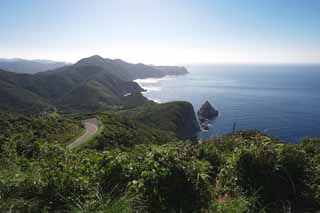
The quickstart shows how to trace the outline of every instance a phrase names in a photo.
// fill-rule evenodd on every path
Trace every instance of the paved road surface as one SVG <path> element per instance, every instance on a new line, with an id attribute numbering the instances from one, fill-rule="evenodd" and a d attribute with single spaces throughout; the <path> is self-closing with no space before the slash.
<path id="1" fill-rule="evenodd" d="M 87 119 L 83 121 L 84 125 L 86 130 L 85 133 L 78 138 L 73 142 L 68 145 L 67 147 L 70 148 L 74 148 L 80 145 L 85 142 L 86 142 L 87 139 L 96 133 L 97 133 L 98 129 L 98 120 L 95 118 L 90 118 L 92 119 Z"/>

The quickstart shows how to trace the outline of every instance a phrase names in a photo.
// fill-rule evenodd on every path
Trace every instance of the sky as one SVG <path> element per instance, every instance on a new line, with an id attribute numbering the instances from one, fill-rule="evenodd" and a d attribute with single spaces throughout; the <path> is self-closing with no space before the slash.
<path id="1" fill-rule="evenodd" d="M 320 63 L 320 0 L 315 0 L 0 0 L 0 58 L 50 59 L 63 61 L 74 62 L 81 58 L 96 54 L 109 58 L 118 58 L 135 63 L 141 62 L 149 64 L 220 63 Z"/>

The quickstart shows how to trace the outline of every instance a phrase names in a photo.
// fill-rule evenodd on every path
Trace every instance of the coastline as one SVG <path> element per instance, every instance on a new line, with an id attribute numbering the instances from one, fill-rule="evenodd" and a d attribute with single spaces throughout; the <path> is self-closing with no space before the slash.
<path id="1" fill-rule="evenodd" d="M 145 91 L 142 92 L 143 95 L 150 100 L 160 104 L 163 103 L 167 103 L 160 100 L 148 97 L 145 95 L 146 93 L 154 91 L 158 92 L 162 90 L 162 86 L 157 84 L 164 80 L 175 79 L 173 76 L 163 76 L 165 77 L 156 78 L 152 78 L 138 79 L 134 80 L 139 86 L 145 90 Z M 195 109 L 194 109 L 198 124 L 200 128 L 199 132 L 197 134 L 197 138 L 198 140 L 202 140 L 201 133 L 206 133 L 210 131 L 208 130 L 206 130 L 202 127 Z M 210 128 L 212 126 L 211 121 L 209 124 Z M 190 102 L 192 105 L 194 107 L 193 103 Z M 183 101 L 185 100 L 180 100 Z"/>
<path id="2" fill-rule="evenodd" d="M 142 93 L 144 97 L 148 98 L 148 99 L 153 101 L 157 103 L 165 103 L 161 101 L 160 100 L 151 98 L 146 96 L 145 94 L 152 91 L 157 91 L 157 92 L 162 90 L 162 86 L 158 84 L 163 80 L 167 80 L 168 78 L 168 76 L 164 76 L 162 77 L 157 78 L 153 78 L 135 79 L 134 82 L 136 82 L 144 91 L 140 93 Z"/>

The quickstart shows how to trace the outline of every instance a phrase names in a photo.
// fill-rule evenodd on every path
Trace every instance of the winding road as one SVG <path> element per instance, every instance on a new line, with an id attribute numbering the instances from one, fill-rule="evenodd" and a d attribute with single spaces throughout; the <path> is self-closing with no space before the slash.
<path id="1" fill-rule="evenodd" d="M 86 130 L 85 133 L 78 138 L 67 146 L 69 149 L 75 148 L 84 143 L 92 136 L 97 133 L 98 129 L 98 122 L 97 118 L 91 118 L 83 121 L 84 125 Z"/>

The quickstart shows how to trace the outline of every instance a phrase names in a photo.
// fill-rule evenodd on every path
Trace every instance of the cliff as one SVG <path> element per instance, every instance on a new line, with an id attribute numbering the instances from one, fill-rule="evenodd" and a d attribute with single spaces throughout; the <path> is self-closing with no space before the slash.
<path id="1" fill-rule="evenodd" d="M 192 104 L 188 102 L 177 101 L 161 104 L 149 103 L 137 108 L 125 111 L 123 113 L 151 127 L 173 132 L 181 139 L 196 139 L 197 133 L 200 129 Z"/>

